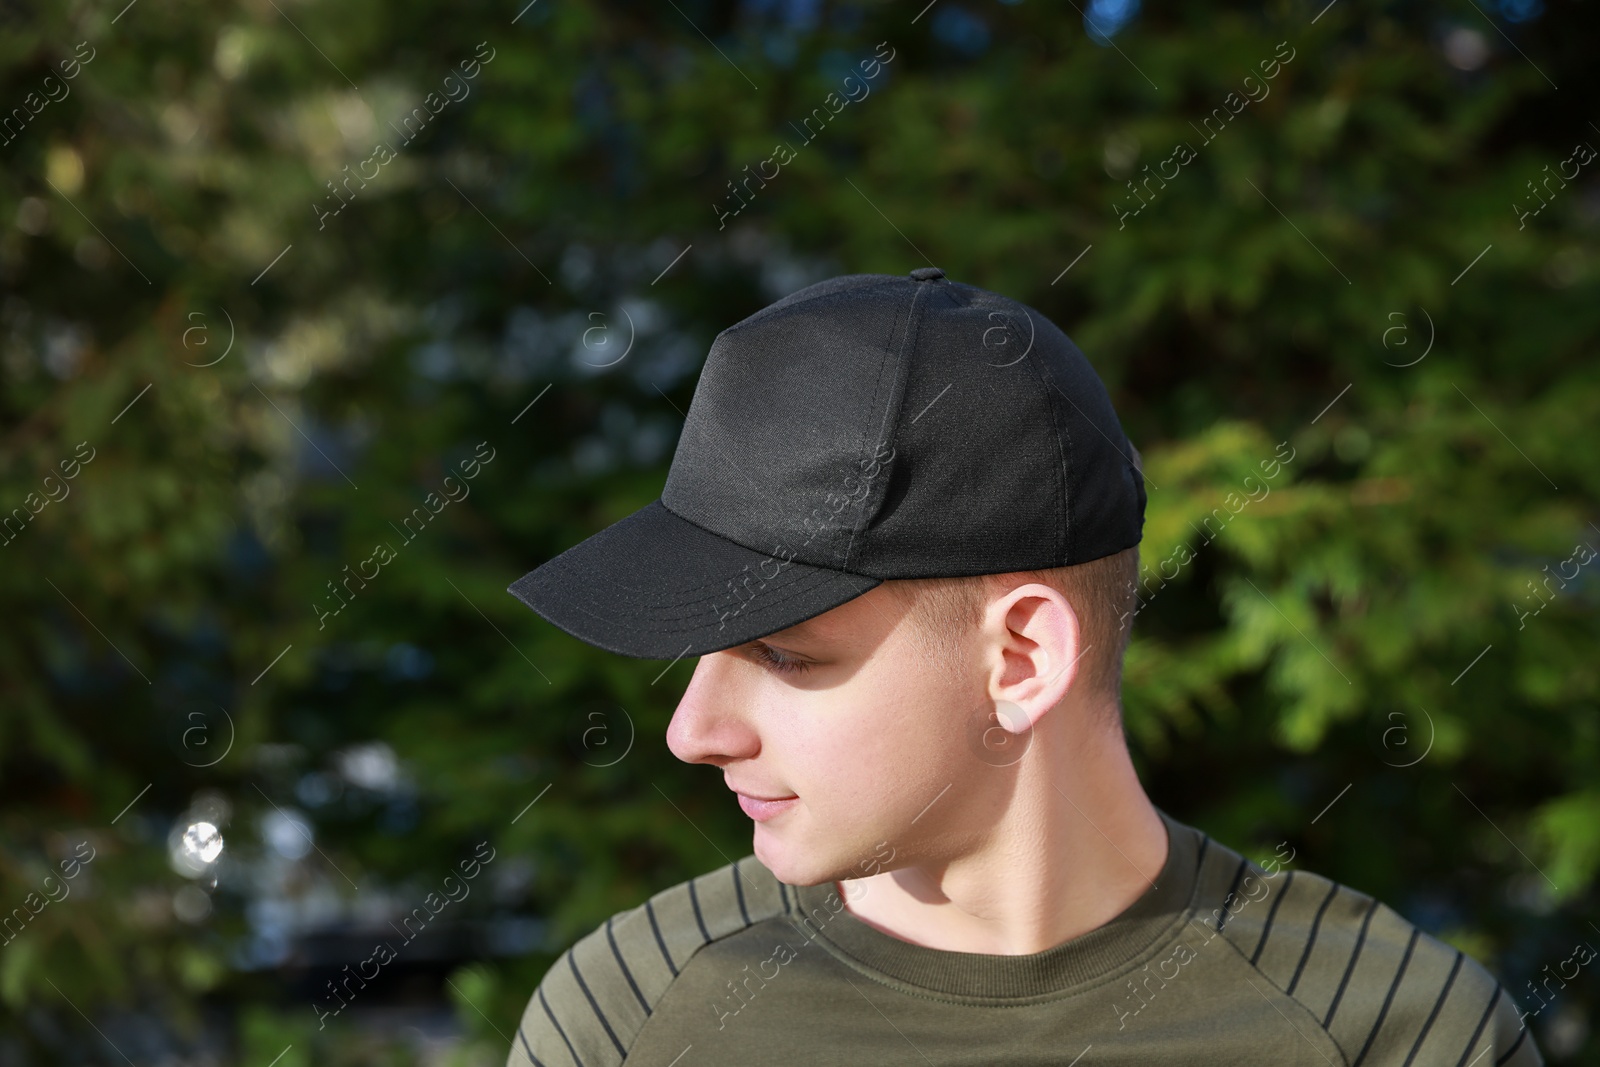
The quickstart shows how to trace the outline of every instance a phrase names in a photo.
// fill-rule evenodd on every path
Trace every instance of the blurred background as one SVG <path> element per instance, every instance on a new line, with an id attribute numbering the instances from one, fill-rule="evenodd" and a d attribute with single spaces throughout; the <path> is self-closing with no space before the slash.
<path id="1" fill-rule="evenodd" d="M 1600 945 L 1600 719 L 1596 719 L 1600 421 L 1596 7 L 1567 0 L 1326 0 L 1141 6 L 1140 0 L 503 2 L 5 0 L 0 15 L 0 1065 L 502 1064 L 526 999 L 559 952 L 613 913 L 749 851 L 749 825 L 712 769 L 678 764 L 662 735 L 694 664 L 626 660 L 567 638 L 505 593 L 512 579 L 658 496 L 704 355 L 716 332 L 799 287 L 835 274 L 925 267 L 1022 299 L 1063 326 L 1104 377 L 1149 478 L 1142 598 L 1126 672 L 1126 723 L 1157 804 L 1261 861 L 1285 841 L 1302 867 L 1370 892 L 1497 972 L 1553 1064 L 1600 1063 L 1600 977 L 1569 962 L 1580 944 Z"/>

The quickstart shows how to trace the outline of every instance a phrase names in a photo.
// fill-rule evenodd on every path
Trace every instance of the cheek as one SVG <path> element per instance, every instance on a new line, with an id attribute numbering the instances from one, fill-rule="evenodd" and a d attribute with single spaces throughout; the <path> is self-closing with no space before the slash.
<path id="1" fill-rule="evenodd" d="M 951 693 L 946 689 L 926 685 L 871 685 L 859 693 L 846 694 L 836 689 L 819 695 L 827 698 L 826 710 L 819 713 L 816 727 L 784 741 L 792 745 L 791 788 L 804 797 L 809 786 L 808 806 L 821 817 L 858 824 L 906 826 L 949 785 L 953 793 L 957 777 L 970 773 Z"/>
<path id="2" fill-rule="evenodd" d="M 795 792 L 812 797 L 830 807 L 870 802 L 897 765 L 898 727 L 885 720 L 883 708 L 870 698 L 853 698 L 836 690 L 814 694 L 821 699 L 788 722 L 782 730 L 765 738 L 763 744 L 784 753 L 782 760 Z"/>

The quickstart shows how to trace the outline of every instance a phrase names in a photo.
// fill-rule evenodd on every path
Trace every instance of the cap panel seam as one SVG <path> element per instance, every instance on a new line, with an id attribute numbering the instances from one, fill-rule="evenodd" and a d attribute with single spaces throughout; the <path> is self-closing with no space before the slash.
<path id="1" fill-rule="evenodd" d="M 912 290 L 911 300 L 904 312 L 904 331 L 898 350 L 892 358 L 892 366 L 898 371 L 889 385 L 892 391 L 896 382 L 909 378 L 909 369 L 903 375 L 897 370 L 906 364 L 908 350 L 914 350 L 914 341 L 919 325 L 917 313 L 925 286 L 919 282 Z M 881 506 L 887 483 L 886 476 L 882 487 L 868 494 L 850 531 L 840 569 L 848 571 L 856 537 L 862 530 L 869 518 L 869 504 L 873 508 Z M 893 340 L 893 333 L 901 319 L 901 312 L 897 307 L 890 331 L 890 335 L 884 344 L 885 358 L 880 361 L 879 372 L 868 411 L 869 418 L 878 411 L 885 373 L 891 366 L 888 349 Z M 893 425 L 890 412 L 885 409 L 878 419 L 878 437 L 882 437 L 887 425 Z M 858 465 L 865 456 L 866 433 L 864 428 L 857 445 Z M 902 385 L 899 401 L 903 405 L 905 391 Z"/>
<path id="2" fill-rule="evenodd" d="M 820 570 L 872 579 L 876 577 L 859 571 L 848 571 L 843 567 L 834 567 L 799 558 L 797 552 L 785 557 L 778 556 L 777 552 L 789 546 L 780 542 L 774 545 L 774 552 L 769 553 L 704 526 L 678 512 L 667 504 L 665 500 L 658 498 L 657 502 L 663 509 L 684 522 L 706 533 L 751 552 L 765 553 L 762 561 L 784 559 L 783 567 L 796 563 Z M 705 586 L 694 588 L 711 588 L 717 583 L 713 582 Z M 778 510 L 774 504 L 772 510 Z"/>
<path id="3" fill-rule="evenodd" d="M 662 498 L 657 499 L 663 509 L 678 519 L 712 536 L 751 552 L 764 553 L 767 558 L 775 558 L 763 550 L 704 526 L 692 519 L 676 511 Z M 771 511 L 783 514 L 775 501 L 769 497 L 765 500 Z M 781 544 L 773 546 L 777 548 L 785 547 Z"/>
<path id="4" fill-rule="evenodd" d="M 1058 462 L 1055 469 L 1058 477 L 1057 512 L 1057 545 L 1056 560 L 1069 561 L 1076 559 L 1076 529 L 1070 519 L 1072 502 L 1069 498 L 1069 483 L 1067 475 L 1068 454 L 1073 451 L 1070 425 L 1065 425 L 1052 395 L 1045 371 L 1030 351 L 1026 357 L 1036 376 L 1046 409 L 1050 414 L 1053 433 L 1057 444 Z M 1036 335 L 1038 328 L 1032 317 L 1032 310 L 1018 301 L 1018 306 L 1027 315 Z M 1066 445 L 1061 444 L 1063 432 L 1066 436 Z"/>

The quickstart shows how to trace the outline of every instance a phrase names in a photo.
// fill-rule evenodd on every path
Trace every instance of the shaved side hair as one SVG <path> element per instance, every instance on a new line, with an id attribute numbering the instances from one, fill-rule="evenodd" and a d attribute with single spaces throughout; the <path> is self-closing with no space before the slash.
<path id="1" fill-rule="evenodd" d="M 981 623 L 986 604 L 1017 586 L 1037 582 L 1059 591 L 1072 607 L 1080 627 L 1078 680 L 1119 708 L 1123 663 L 1138 605 L 1139 545 L 1088 562 L 1043 569 L 959 577 L 890 580 L 883 583 L 909 607 L 908 615 L 919 638 L 936 664 L 954 664 L 971 629 Z M 1142 456 L 1130 445 L 1134 468 L 1142 474 Z"/>
<path id="2" fill-rule="evenodd" d="M 958 656 L 969 631 L 981 623 L 986 604 L 1017 586 L 1037 582 L 1059 591 L 1075 611 L 1080 629 L 1078 684 L 1086 684 L 1094 691 L 1119 702 L 1123 663 L 1137 601 L 1136 584 L 1139 568 L 1139 548 L 1135 545 L 1120 552 L 1085 563 L 1045 569 L 949 578 L 906 579 L 884 582 L 910 606 L 909 617 L 937 663 L 952 663 Z"/>

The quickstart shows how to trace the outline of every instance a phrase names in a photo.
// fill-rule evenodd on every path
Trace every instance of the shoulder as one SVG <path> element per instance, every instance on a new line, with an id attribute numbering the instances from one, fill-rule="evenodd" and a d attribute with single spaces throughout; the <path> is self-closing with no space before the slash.
<path id="1" fill-rule="evenodd" d="M 1292 868 L 1293 851 L 1259 865 L 1213 839 L 1204 843 L 1191 919 L 1220 933 L 1250 968 L 1305 1010 L 1340 1047 L 1348 1064 L 1462 1065 L 1532 1067 L 1543 1062 L 1514 999 L 1481 963 L 1419 929 L 1389 906 L 1367 894 L 1314 873 Z"/>
<path id="2" fill-rule="evenodd" d="M 507 1067 L 612 1067 L 623 1063 L 631 1044 L 673 982 L 701 949 L 784 911 L 788 889 L 751 854 L 736 861 L 663 890 L 636 907 L 615 914 L 560 954 L 529 999 L 508 1056 Z"/>

